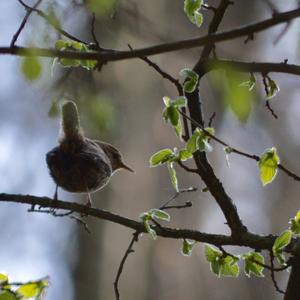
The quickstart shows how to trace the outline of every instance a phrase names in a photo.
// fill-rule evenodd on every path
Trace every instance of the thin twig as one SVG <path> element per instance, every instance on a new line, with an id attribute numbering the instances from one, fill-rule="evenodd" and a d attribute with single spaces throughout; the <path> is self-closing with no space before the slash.
<path id="1" fill-rule="evenodd" d="M 278 119 L 278 115 L 277 115 L 272 107 L 271 108 L 270 102 L 271 101 L 267 100 L 265 102 L 265 107 L 271 112 L 272 116 L 276 119 Z"/>
<path id="2" fill-rule="evenodd" d="M 211 127 L 214 119 L 215 119 L 216 115 L 216 112 L 213 112 L 213 113 L 209 119 L 208 126 L 209 127 Z"/>
<path id="3" fill-rule="evenodd" d="M 194 187 L 190 187 L 186 189 L 181 189 L 177 192 L 169 199 L 160 206 L 159 209 L 163 210 L 164 209 L 173 201 L 180 195 L 184 193 L 194 192 L 197 191 L 197 188 Z"/>
<path id="4" fill-rule="evenodd" d="M 85 42 L 81 40 L 67 32 L 58 25 L 57 22 L 53 21 L 53 19 L 42 11 L 42 10 L 37 9 L 36 7 L 32 7 L 28 5 L 21 0 L 18 0 L 19 3 L 27 9 L 32 12 L 34 11 L 35 12 L 41 17 L 59 33 L 66 37 L 70 39 L 87 45 L 88 43 Z"/>
<path id="5" fill-rule="evenodd" d="M 270 269 L 271 273 L 271 278 L 275 288 L 278 293 L 285 294 L 285 292 L 279 288 L 279 287 L 275 278 L 274 263 L 274 255 L 272 249 L 270 252 L 270 261 L 271 271 Z"/>
<path id="6" fill-rule="evenodd" d="M 181 209 L 188 208 L 193 206 L 193 203 L 191 201 L 187 201 L 187 202 L 184 203 L 186 204 L 180 205 L 167 206 L 163 207 L 163 210 L 176 209 Z"/>
<path id="7" fill-rule="evenodd" d="M 139 58 L 142 56 L 147 56 L 159 54 L 202 46 L 208 43 L 214 44 L 220 42 L 237 38 L 265 30 L 278 24 L 287 22 L 293 19 L 300 17 L 300 8 L 297 9 L 277 14 L 276 16 L 263 21 L 230 30 L 199 37 L 172 42 L 160 44 L 144 48 L 136 49 L 132 51 L 110 51 L 92 52 L 64 51 L 56 51 L 52 49 L 38 48 L 28 48 L 16 47 L 12 48 L 8 47 L 0 47 L 0 54 L 23 55 L 29 55 L 29 51 L 34 51 L 36 56 L 47 57 L 72 58 L 79 59 L 99 60 L 108 61 L 125 60 L 123 59 Z"/>
<path id="8" fill-rule="evenodd" d="M 260 159 L 259 155 L 251 154 L 247 153 L 231 146 L 227 143 L 222 140 L 215 135 L 213 135 L 206 130 L 203 126 L 188 116 L 184 115 L 187 119 L 191 121 L 194 125 L 200 129 L 208 136 L 212 139 L 224 146 L 230 149 L 230 153 L 235 153 L 245 157 L 249 158 L 258 162 Z M 300 181 L 300 176 L 295 173 L 291 171 L 281 164 L 277 164 L 278 170 L 279 169 L 285 173 L 290 177 L 297 181 Z M 179 113 L 183 114 L 180 110 Z"/>
<path id="9" fill-rule="evenodd" d="M 42 1 L 43 0 L 38 0 L 35 5 L 31 8 L 26 8 L 27 10 L 27 12 L 20 25 L 17 31 L 13 36 L 12 40 L 10 44 L 11 49 L 12 48 L 14 47 L 17 40 L 25 26 L 29 18 L 32 13 L 38 6 Z M 22 0 L 18 0 L 19 2 L 19 3 L 23 4 Z"/>
<path id="10" fill-rule="evenodd" d="M 137 231 L 133 234 L 133 236 L 123 257 L 120 263 L 117 273 L 114 283 L 114 288 L 116 299 L 116 300 L 120 300 L 120 294 L 118 286 L 120 278 L 121 275 L 124 267 L 124 265 L 129 255 L 129 254 L 134 252 L 133 247 L 134 243 L 138 241 L 138 237 L 140 233 L 141 232 Z"/>
<path id="11" fill-rule="evenodd" d="M 95 24 L 96 18 L 95 13 L 92 14 L 91 29 L 91 33 L 93 40 L 95 44 L 95 49 L 93 50 L 100 50 L 102 49 L 96 36 L 95 29 Z"/>

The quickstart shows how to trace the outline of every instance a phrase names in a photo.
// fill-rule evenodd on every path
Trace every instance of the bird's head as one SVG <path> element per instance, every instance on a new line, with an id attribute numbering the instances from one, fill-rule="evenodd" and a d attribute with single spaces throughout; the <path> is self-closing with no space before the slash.
<path id="1" fill-rule="evenodd" d="M 115 171 L 119 169 L 125 169 L 131 172 L 135 173 L 136 172 L 124 163 L 120 151 L 113 146 L 107 143 L 101 143 L 101 146 L 105 153 L 108 157 L 111 163 L 112 169 L 112 171 Z"/>

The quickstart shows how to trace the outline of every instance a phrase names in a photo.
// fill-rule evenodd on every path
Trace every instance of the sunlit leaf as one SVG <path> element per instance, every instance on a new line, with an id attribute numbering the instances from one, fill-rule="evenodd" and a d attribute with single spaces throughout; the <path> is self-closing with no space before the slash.
<path id="1" fill-rule="evenodd" d="M 27 56 L 29 57 L 25 57 L 22 61 L 22 65 L 21 66 L 22 72 L 26 79 L 33 81 L 39 79 L 40 76 L 42 72 L 42 66 L 39 58 L 35 56 Z"/>
<path id="2" fill-rule="evenodd" d="M 286 230 L 278 237 L 276 239 L 272 248 L 273 252 L 275 253 L 284 249 L 291 241 L 292 235 L 292 231 L 290 230 Z"/>
<path id="3" fill-rule="evenodd" d="M 216 260 L 222 256 L 222 252 L 218 250 L 213 247 L 206 244 L 205 247 L 205 255 L 206 259 L 208 262 L 212 262 Z"/>
<path id="4" fill-rule="evenodd" d="M 183 242 L 182 249 L 181 251 L 184 256 L 191 256 L 193 247 L 196 243 L 196 241 L 187 239 L 184 239 Z"/>
<path id="5" fill-rule="evenodd" d="M 173 151 L 170 149 L 163 149 L 152 155 L 150 159 L 150 166 L 153 167 L 166 162 L 170 158 L 174 155 Z"/>
<path id="6" fill-rule="evenodd" d="M 199 13 L 199 11 L 203 2 L 202 0 L 185 0 L 184 3 L 184 11 L 192 23 L 196 24 L 198 27 L 201 26 L 202 22 L 202 17 L 200 17 L 201 13 Z"/>
<path id="7" fill-rule="evenodd" d="M 260 264 L 264 264 L 264 258 L 260 253 L 254 252 L 249 252 L 245 254 L 242 257 L 244 261 L 244 271 L 246 275 L 246 276 L 250 277 L 252 274 L 258 277 L 264 277 L 263 273 L 264 267 Z"/>
<path id="8" fill-rule="evenodd" d="M 178 182 L 175 169 L 174 170 L 174 166 L 173 162 L 169 162 L 167 163 L 170 176 L 172 184 L 176 191 L 177 192 L 179 191 L 178 186 Z"/>
<path id="9" fill-rule="evenodd" d="M 181 150 L 180 150 L 178 154 L 178 159 L 181 161 L 185 161 L 191 158 L 193 157 L 191 156 L 193 156 L 191 152 L 185 149 Z"/>
<path id="10" fill-rule="evenodd" d="M 273 181 L 276 175 L 277 171 L 278 165 L 280 162 L 279 156 L 277 155 L 275 147 L 271 147 L 273 148 L 268 149 L 264 152 L 260 158 L 259 162 L 260 178 L 262 182 L 263 186 Z"/>
<path id="11" fill-rule="evenodd" d="M 273 253 L 276 258 L 281 265 L 285 265 L 285 257 L 283 253 L 284 248 L 288 245 L 290 244 L 293 232 L 290 230 L 286 230 L 278 237 L 276 239 L 272 248 Z"/>
<path id="12" fill-rule="evenodd" d="M 196 88 L 198 83 L 199 75 L 191 69 L 190 69 L 187 68 L 183 69 L 178 73 L 182 76 L 186 76 L 183 87 L 185 92 L 190 93 L 192 93 Z"/>
<path id="13" fill-rule="evenodd" d="M 149 212 L 153 218 L 154 218 L 166 221 L 170 221 L 170 215 L 166 212 L 162 210 L 158 209 L 151 209 Z"/>
<path id="14" fill-rule="evenodd" d="M 2 284 L 2 285 L 8 282 L 8 276 L 6 274 L 0 273 L 0 284 Z"/>
<path id="15" fill-rule="evenodd" d="M 117 0 L 87 0 L 87 3 L 88 7 L 90 10 L 98 15 L 104 15 L 109 14 L 113 12 L 113 10 L 118 2 Z"/>
<path id="16" fill-rule="evenodd" d="M 13 292 L 9 291 L 0 291 L 0 300 L 16 300 L 18 299 L 16 295 Z"/>
<path id="17" fill-rule="evenodd" d="M 300 234 L 300 210 L 299 210 L 296 215 L 293 219 L 290 219 L 289 224 L 290 222 L 290 227 L 291 231 L 295 234 Z"/>

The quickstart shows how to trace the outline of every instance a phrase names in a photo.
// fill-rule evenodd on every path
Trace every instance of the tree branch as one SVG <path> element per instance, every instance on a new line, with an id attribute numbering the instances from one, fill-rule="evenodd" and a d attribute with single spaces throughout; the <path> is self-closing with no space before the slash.
<path id="1" fill-rule="evenodd" d="M 42 1 L 43 0 L 38 0 L 35 5 L 31 8 L 26 8 L 27 10 L 27 12 L 20 25 L 17 31 L 13 36 L 12 40 L 10 44 L 10 47 L 14 47 L 16 42 L 18 38 L 25 26 L 29 18 L 32 13 L 38 6 Z M 17 0 L 22 4 L 24 3 L 20 0 Z"/>
<path id="2" fill-rule="evenodd" d="M 30 195 L 10 194 L 0 193 L 0 202 L 7 202 L 25 204 L 47 208 L 59 209 L 71 211 L 116 223 L 139 232 L 146 232 L 143 223 L 118 215 L 102 209 L 88 207 L 85 205 L 57 200 L 57 201 L 47 197 L 38 197 Z M 271 235 L 263 236 L 247 232 L 246 232 L 238 237 L 239 238 L 226 235 L 204 233 L 196 230 L 186 229 L 178 229 L 160 226 L 162 227 L 154 227 L 155 230 L 158 236 L 175 239 L 189 239 L 218 246 L 219 245 L 224 245 L 245 246 L 260 250 L 271 250 L 276 237 Z M 292 241 L 290 248 L 291 250 L 296 241 Z"/>
<path id="3" fill-rule="evenodd" d="M 136 58 L 140 58 L 142 56 L 147 56 L 159 54 L 185 49 L 203 46 L 209 43 L 215 44 L 216 43 L 241 37 L 256 33 L 262 31 L 279 24 L 287 22 L 292 19 L 300 17 L 300 8 L 297 9 L 277 14 L 271 18 L 263 21 L 240 27 L 232 30 L 224 31 L 219 33 L 209 34 L 205 36 L 182 40 L 168 43 L 160 44 L 148 47 L 137 49 L 130 51 L 116 51 L 110 50 L 85 52 L 67 51 L 58 51 L 53 49 L 41 48 L 6 47 L 0 47 L 0 54 L 6 54 L 24 56 L 28 56 L 33 54 L 38 56 L 45 57 L 71 58 L 76 59 L 88 59 L 108 62 L 109 61 L 113 61 Z"/>

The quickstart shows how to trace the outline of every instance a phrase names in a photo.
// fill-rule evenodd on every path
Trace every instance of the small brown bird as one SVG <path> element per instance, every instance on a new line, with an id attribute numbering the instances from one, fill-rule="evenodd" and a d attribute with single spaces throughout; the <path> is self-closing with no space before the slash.
<path id="1" fill-rule="evenodd" d="M 67 101 L 62 106 L 62 112 L 61 131 L 58 146 L 54 148 L 46 154 L 46 161 L 51 175 L 56 184 L 54 199 L 57 200 L 57 194 L 58 186 L 69 192 L 84 193 L 88 193 L 88 205 L 91 206 L 90 192 L 94 192 L 104 187 L 108 182 L 111 176 L 116 170 L 123 169 L 133 172 L 135 172 L 123 162 L 121 154 L 114 146 L 104 142 L 87 138 L 84 135 L 81 128 L 77 107 L 73 101 Z"/>

